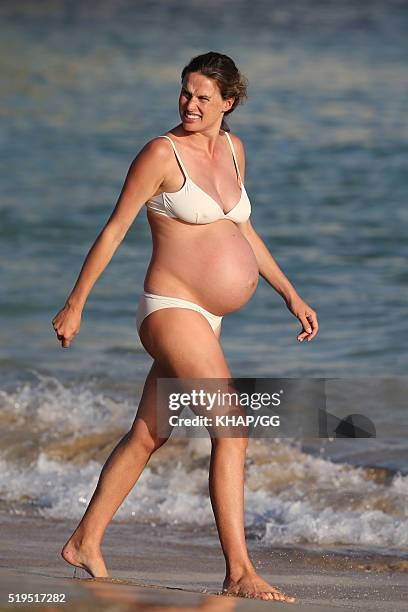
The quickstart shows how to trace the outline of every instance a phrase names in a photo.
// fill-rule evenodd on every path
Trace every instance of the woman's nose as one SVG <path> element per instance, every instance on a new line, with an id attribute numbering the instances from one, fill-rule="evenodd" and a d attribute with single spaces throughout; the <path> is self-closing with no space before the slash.
<path id="1" fill-rule="evenodd" d="M 190 98 L 190 101 L 189 99 L 186 105 L 186 108 L 190 111 L 192 111 L 197 108 L 197 100 L 193 98 Z"/>

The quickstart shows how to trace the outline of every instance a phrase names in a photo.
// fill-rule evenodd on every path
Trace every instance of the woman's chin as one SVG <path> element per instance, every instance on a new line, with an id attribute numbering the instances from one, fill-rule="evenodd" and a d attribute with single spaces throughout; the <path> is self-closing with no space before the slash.
<path id="1" fill-rule="evenodd" d="M 200 126 L 195 122 L 190 122 L 188 121 L 184 118 L 182 118 L 182 122 L 183 128 L 190 131 L 195 129 Z"/>

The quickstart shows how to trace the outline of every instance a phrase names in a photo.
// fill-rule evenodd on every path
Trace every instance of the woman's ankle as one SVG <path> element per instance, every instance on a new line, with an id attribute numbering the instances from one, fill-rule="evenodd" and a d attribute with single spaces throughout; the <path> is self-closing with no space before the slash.
<path id="1" fill-rule="evenodd" d="M 93 535 L 86 533 L 86 531 L 78 527 L 74 532 L 69 540 L 72 543 L 76 546 L 83 548 L 94 549 L 99 549 L 101 540 Z"/>
<path id="2" fill-rule="evenodd" d="M 231 563 L 226 563 L 226 578 L 234 581 L 238 581 L 240 579 L 244 576 L 251 575 L 256 575 L 256 571 L 251 561 L 248 558 L 248 560 Z"/>

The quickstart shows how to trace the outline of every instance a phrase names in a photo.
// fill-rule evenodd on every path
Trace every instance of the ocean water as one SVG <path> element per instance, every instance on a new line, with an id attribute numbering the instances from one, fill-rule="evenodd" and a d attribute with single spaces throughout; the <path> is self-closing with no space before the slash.
<path id="1" fill-rule="evenodd" d="M 62 1 L 58 3 L 1 2 L 0 71 L 1 80 L 0 219 L 1 292 L 0 363 L 0 498 L 2 510 L 16 514 L 34 512 L 57 518 L 81 516 L 110 448 L 131 425 L 151 360 L 142 348 L 135 329 L 135 312 L 151 251 L 150 232 L 143 209 L 88 299 L 79 336 L 68 351 L 60 349 L 50 321 L 63 305 L 89 249 L 113 209 L 129 164 L 144 143 L 178 123 L 177 101 L 181 70 L 193 55 L 214 49 L 231 55 L 249 80 L 249 100 L 230 116 L 230 128 L 242 138 L 246 149 L 246 185 L 253 207 L 252 221 L 277 261 L 302 296 L 318 311 L 321 332 L 312 343 L 297 344 L 298 324 L 274 291 L 262 280 L 254 297 L 242 310 L 223 319 L 222 345 L 234 376 L 407 380 L 407 235 L 408 73 L 406 69 L 408 12 L 406 1 L 342 2 L 208 1 L 101 2 L 95 5 Z M 404 555 L 408 549 L 408 443 L 399 433 L 406 420 L 404 407 L 391 392 L 381 418 L 388 435 L 374 440 L 261 440 L 251 443 L 247 464 L 247 524 L 249 536 L 271 543 L 398 549 Z M 174 443 L 180 455 L 149 468 L 117 514 L 117 519 L 208 526 L 213 520 L 206 490 L 208 444 L 203 440 Z M 353 398 L 351 412 L 359 412 L 359 399 Z"/>

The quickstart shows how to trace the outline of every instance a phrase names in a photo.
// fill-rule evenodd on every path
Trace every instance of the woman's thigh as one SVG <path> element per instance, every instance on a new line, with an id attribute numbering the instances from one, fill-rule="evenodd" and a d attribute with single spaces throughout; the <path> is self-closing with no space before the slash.
<path id="1" fill-rule="evenodd" d="M 229 378 L 231 374 L 227 364 L 219 341 L 220 327 L 214 332 L 205 317 L 197 311 L 180 308 L 166 308 L 151 313 L 143 322 L 140 329 L 140 338 L 144 347 L 162 369 L 167 372 L 167 377 L 184 378 Z"/>

